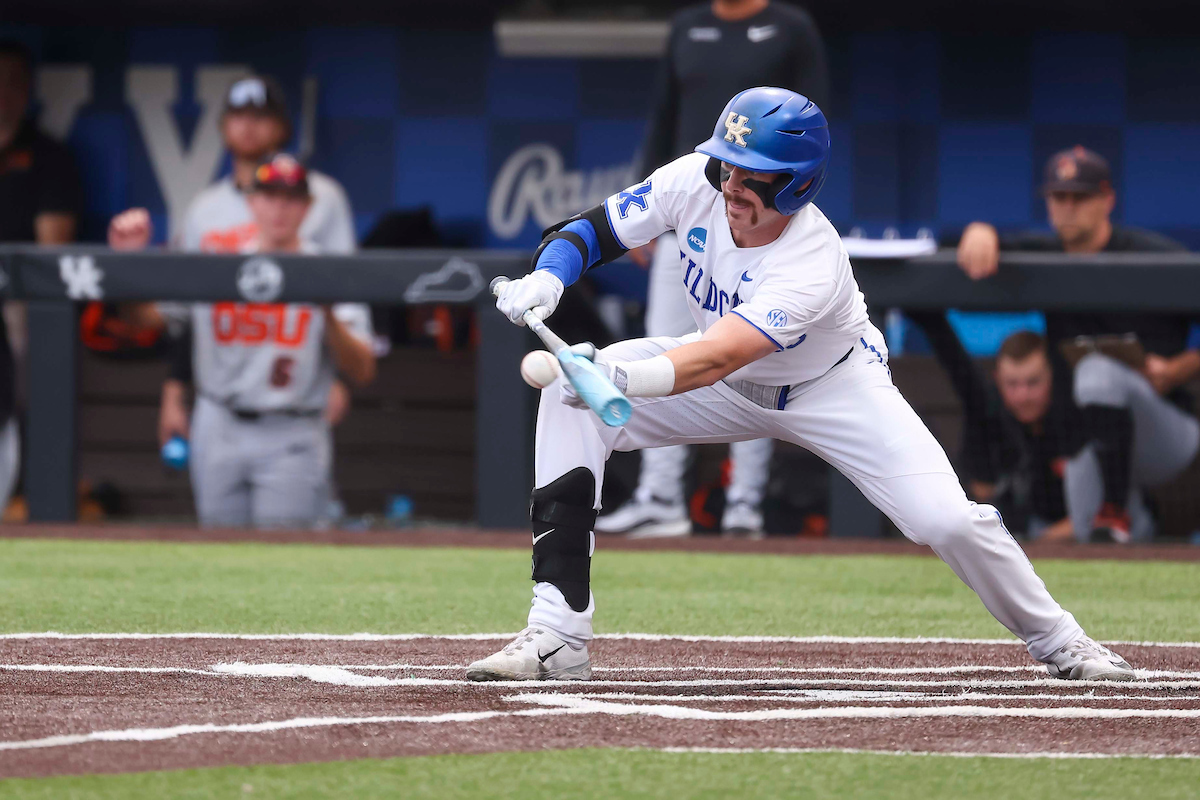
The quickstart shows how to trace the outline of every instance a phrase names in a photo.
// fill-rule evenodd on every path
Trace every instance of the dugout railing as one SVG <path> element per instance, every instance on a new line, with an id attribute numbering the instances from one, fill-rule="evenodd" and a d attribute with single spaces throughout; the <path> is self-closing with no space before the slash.
<path id="1" fill-rule="evenodd" d="M 75 518 L 79 341 L 75 304 L 91 300 L 140 301 L 366 302 L 379 305 L 439 303 L 491 305 L 487 284 L 494 275 L 523 275 L 529 255 L 515 251 L 370 251 L 351 256 L 220 256 L 166 252 L 120 253 L 96 247 L 46 248 L 0 245 L 0 298 L 26 301 L 29 325 L 27 440 L 24 476 L 31 521 L 69 521 Z M 972 282 L 956 267 L 952 252 L 912 259 L 855 259 L 855 273 L 874 314 L 888 308 L 908 309 L 1130 311 L 1200 313 L 1200 257 L 1188 254 L 1108 254 L 1084 257 L 1049 254 L 1006 254 L 998 275 L 984 281 Z M 533 408 L 537 396 L 521 381 L 517 365 L 534 340 L 495 312 L 478 314 L 475 487 L 477 523 L 488 528 L 524 527 L 532 473 Z M 835 475 L 830 491 L 830 531 L 835 536 L 880 531 L 880 517 L 849 481 Z"/>

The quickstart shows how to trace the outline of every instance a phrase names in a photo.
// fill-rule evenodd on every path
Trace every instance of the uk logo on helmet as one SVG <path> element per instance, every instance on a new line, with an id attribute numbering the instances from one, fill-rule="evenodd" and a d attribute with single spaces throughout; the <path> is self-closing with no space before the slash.
<path id="1" fill-rule="evenodd" d="M 747 147 L 747 143 L 744 138 L 748 134 L 752 133 L 752 129 L 745 125 L 749 118 L 744 115 L 740 115 L 735 112 L 731 111 L 724 122 L 727 132 L 724 138 L 726 142 L 732 142 L 738 146 L 743 147 Z"/>

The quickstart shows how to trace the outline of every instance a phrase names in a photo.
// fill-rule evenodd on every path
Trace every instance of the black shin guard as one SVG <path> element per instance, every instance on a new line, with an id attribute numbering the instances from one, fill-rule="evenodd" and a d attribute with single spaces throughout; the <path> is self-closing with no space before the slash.
<path id="1" fill-rule="evenodd" d="M 551 583 L 559 589 L 572 609 L 578 612 L 584 611 L 589 604 L 591 535 L 597 513 L 593 508 L 595 492 L 595 477 L 586 467 L 577 467 L 546 486 L 535 490 L 532 495 L 531 514 L 533 537 L 533 558 L 532 577 L 534 581 Z"/>

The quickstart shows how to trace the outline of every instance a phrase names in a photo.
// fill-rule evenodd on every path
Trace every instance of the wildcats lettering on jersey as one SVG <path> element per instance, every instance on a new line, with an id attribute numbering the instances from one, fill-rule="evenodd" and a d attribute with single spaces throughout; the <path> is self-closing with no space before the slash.
<path id="1" fill-rule="evenodd" d="M 672 229 L 679 237 L 680 268 L 686 301 L 699 330 L 704 332 L 730 313 L 738 316 L 772 342 L 778 351 L 738 370 L 733 377 L 775 386 L 809 381 L 827 372 L 870 328 L 866 307 L 838 233 L 815 205 L 809 204 L 794 214 L 776 241 L 758 246 L 739 247 L 730 228 L 723 196 L 705 177 L 708 156 L 690 153 L 658 169 L 648 180 L 610 197 L 605 205 L 608 221 L 618 241 L 626 248 L 637 248 Z M 755 135 L 747 121 L 736 116 L 726 120 L 729 137 L 738 145 Z"/>
<path id="2" fill-rule="evenodd" d="M 214 304 L 212 308 L 212 326 L 215 342 L 220 345 L 254 345 L 268 343 L 287 348 L 297 348 L 305 344 L 314 314 L 310 308 L 291 306 L 284 304 L 245 304 L 224 302 Z"/>

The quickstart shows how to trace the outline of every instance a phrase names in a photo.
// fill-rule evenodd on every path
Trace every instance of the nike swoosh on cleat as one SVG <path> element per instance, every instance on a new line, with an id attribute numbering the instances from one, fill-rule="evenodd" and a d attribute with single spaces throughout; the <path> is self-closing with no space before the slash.
<path id="1" fill-rule="evenodd" d="M 540 662 L 544 664 L 547 659 L 551 657 L 565 647 L 565 644 L 548 653 L 544 655 L 539 651 L 538 657 Z"/>
<path id="2" fill-rule="evenodd" d="M 553 528 L 539 535 L 533 535 L 532 541 L 535 545 L 542 539 L 554 532 L 555 532 L 556 528 Z"/>
<path id="3" fill-rule="evenodd" d="M 753 280 L 748 274 L 748 271 L 744 271 L 741 277 L 741 281 L 749 282 Z"/>

